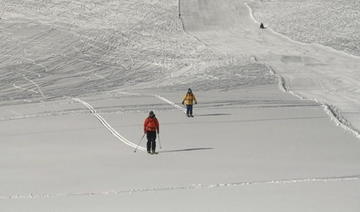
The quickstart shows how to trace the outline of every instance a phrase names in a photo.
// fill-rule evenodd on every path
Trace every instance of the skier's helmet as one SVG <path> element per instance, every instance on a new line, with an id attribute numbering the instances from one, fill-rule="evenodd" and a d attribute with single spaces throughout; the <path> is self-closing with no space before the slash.
<path id="1" fill-rule="evenodd" d="M 149 114 L 150 117 L 154 117 L 155 115 L 153 111 L 150 111 Z"/>

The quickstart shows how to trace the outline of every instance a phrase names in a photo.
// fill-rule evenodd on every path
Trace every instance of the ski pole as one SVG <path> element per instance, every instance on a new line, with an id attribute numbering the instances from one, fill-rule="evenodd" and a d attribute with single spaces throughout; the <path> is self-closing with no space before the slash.
<path id="1" fill-rule="evenodd" d="M 143 139 L 145 135 L 145 133 L 144 133 L 141 138 L 139 142 L 134 151 L 135 152 L 136 152 L 139 146 L 143 140 Z"/>
<path id="2" fill-rule="evenodd" d="M 158 132 L 158 140 L 160 148 L 161 150 L 162 148 L 160 140 L 160 136 Z"/>

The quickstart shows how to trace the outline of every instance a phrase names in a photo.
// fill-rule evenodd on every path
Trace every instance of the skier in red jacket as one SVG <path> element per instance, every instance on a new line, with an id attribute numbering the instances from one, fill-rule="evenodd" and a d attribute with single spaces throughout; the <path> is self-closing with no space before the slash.
<path id="1" fill-rule="evenodd" d="M 156 150 L 156 134 L 159 134 L 159 123 L 153 111 L 149 111 L 149 116 L 145 119 L 144 124 L 144 132 L 147 136 L 147 141 L 148 139 L 147 146 L 147 152 L 151 154 L 155 154 L 158 153 L 154 150 Z"/>

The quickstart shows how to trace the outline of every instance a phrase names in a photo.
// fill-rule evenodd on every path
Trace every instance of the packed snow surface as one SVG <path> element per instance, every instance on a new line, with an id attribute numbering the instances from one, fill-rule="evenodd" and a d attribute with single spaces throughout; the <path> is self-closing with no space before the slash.
<path id="1" fill-rule="evenodd" d="M 357 56 L 359 50 L 358 1 L 309 1 L 181 0 L 78 0 L 0 0 L 0 211 L 217 211 L 348 211 L 358 212 L 360 208 L 360 141 L 348 131 L 358 135 L 360 127 L 360 60 Z M 160 121 L 159 152 L 157 156 L 145 154 L 142 124 L 149 110 L 154 110 Z M 181 99 L 190 86 L 200 102 L 194 106 L 195 118 L 185 117 Z M 266 23 L 267 30 L 259 30 L 259 21 Z M 328 115 L 339 125 L 348 130 L 337 127 Z"/>

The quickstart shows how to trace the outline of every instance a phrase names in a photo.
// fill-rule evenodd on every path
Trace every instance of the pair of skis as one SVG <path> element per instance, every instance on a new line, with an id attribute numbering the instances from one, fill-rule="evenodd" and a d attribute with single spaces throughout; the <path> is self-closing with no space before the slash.
<path id="1" fill-rule="evenodd" d="M 134 150 L 135 154 L 137 150 L 140 145 L 144 139 L 145 135 L 145 133 L 144 133 L 141 138 L 139 142 Z M 161 150 L 162 148 L 160 140 L 160 136 L 158 133 L 158 140 L 160 148 Z M 154 154 L 159 154 L 157 153 L 151 153 Z"/>

